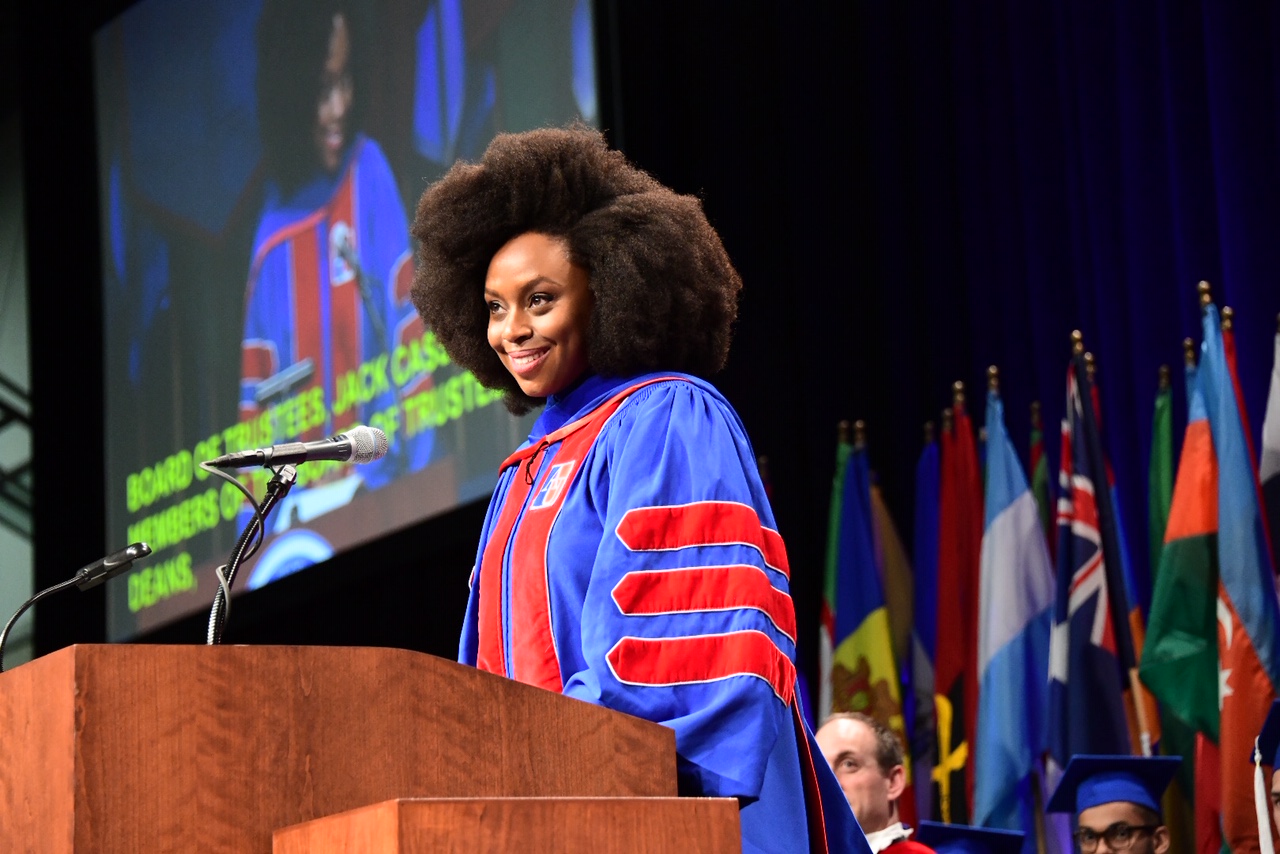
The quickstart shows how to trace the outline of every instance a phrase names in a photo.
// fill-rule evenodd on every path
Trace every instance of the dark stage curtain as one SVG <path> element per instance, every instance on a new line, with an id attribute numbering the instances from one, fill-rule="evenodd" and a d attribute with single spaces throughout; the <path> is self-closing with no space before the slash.
<path id="1" fill-rule="evenodd" d="M 1173 367 L 1176 453 L 1185 421 L 1182 339 L 1201 341 L 1196 283 L 1210 281 L 1216 302 L 1235 309 L 1241 380 L 1257 448 L 1280 301 L 1280 110 L 1280 7 L 1265 2 L 1008 2 L 843 3 L 839 14 L 805 3 L 746 8 L 741 4 L 620 4 L 617 37 L 622 111 L 613 132 L 626 151 L 679 189 L 701 195 L 747 282 L 734 353 L 720 384 L 740 409 L 760 453 L 770 456 L 779 519 L 792 556 L 803 646 L 814 642 L 836 425 L 839 418 L 867 419 L 871 457 L 899 527 L 909 543 L 914 469 L 925 423 L 949 404 L 951 382 L 963 379 L 976 423 L 983 422 L 986 366 L 999 366 L 1008 427 L 1026 461 L 1031 400 L 1042 400 L 1051 466 L 1056 467 L 1071 331 L 1078 328 L 1097 359 L 1104 425 L 1135 570 L 1147 576 L 1146 496 L 1152 410 L 1160 364 Z"/>

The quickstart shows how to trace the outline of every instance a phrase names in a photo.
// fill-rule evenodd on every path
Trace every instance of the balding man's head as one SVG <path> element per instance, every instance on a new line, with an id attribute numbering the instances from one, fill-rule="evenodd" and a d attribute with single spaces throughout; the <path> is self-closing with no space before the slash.
<path id="1" fill-rule="evenodd" d="M 905 788 L 905 773 L 902 744 L 890 729 L 869 716 L 857 713 L 839 713 L 828 718 L 814 734 L 824 757 L 832 768 L 864 832 L 872 833 L 898 821 L 897 800 Z"/>

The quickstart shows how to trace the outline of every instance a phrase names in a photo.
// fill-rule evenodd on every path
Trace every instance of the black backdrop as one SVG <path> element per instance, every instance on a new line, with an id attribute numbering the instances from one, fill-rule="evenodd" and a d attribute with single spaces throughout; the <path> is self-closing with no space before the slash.
<path id="1" fill-rule="evenodd" d="M 981 383 L 987 364 L 1000 365 L 1010 431 L 1025 456 L 1028 403 L 1042 399 L 1049 426 L 1061 416 L 1069 331 L 1079 327 L 1098 357 L 1106 428 L 1136 565 L 1145 570 L 1146 459 L 1157 367 L 1180 364 L 1182 337 L 1199 339 L 1195 283 L 1206 278 L 1236 311 L 1242 380 L 1257 441 L 1280 291 L 1274 284 L 1280 265 L 1280 9 L 1269 3 L 1132 2 L 736 4 L 683 0 L 625 3 L 600 0 L 603 114 L 614 144 L 677 191 L 699 194 L 746 281 L 734 351 L 717 383 L 739 409 L 759 453 L 770 458 L 776 513 L 791 556 L 802 668 L 811 674 L 836 426 L 839 419 L 867 419 L 871 458 L 903 536 L 910 538 L 913 469 L 924 423 L 948 404 L 951 381 L 966 380 L 975 421 L 982 423 Z M 99 270 L 89 40 L 94 27 L 128 4 L 101 0 L 70 9 L 52 4 L 19 4 L 35 436 L 36 586 L 52 585 L 106 550 L 102 509 Z M 452 656 L 483 508 L 469 507 L 238 599 L 228 622 L 227 642 L 387 644 Z M 101 591 L 59 596 L 38 607 L 36 652 L 105 638 Z M 145 640 L 202 643 L 205 617 L 198 615 Z M 1174 370 L 1177 432 L 1186 409 L 1178 370 Z"/>

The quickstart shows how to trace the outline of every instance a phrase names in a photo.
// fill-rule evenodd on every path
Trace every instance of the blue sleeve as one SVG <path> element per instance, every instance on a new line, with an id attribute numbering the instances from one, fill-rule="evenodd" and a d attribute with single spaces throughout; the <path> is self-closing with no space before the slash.
<path id="1" fill-rule="evenodd" d="M 747 438 L 735 413 L 723 400 L 690 382 L 672 381 L 648 386 L 632 395 L 601 434 L 588 474 L 590 495 L 602 517 L 603 533 L 588 585 L 582 627 L 584 670 L 566 680 L 565 693 L 674 728 L 682 794 L 758 798 L 768 761 L 780 733 L 791 726 L 789 705 L 795 685 L 795 616 L 789 593 L 786 559 Z"/>

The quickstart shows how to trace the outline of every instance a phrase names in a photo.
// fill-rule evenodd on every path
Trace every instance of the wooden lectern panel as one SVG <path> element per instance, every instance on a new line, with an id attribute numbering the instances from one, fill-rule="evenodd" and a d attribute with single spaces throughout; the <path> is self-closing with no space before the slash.
<path id="1" fill-rule="evenodd" d="M 493 798 L 489 799 L 398 799 L 281 829 L 274 834 L 274 854 L 337 854 L 356 851 L 366 854 L 499 854 L 522 851 L 564 854 L 741 854 L 738 803 L 733 798 Z"/>
<path id="2" fill-rule="evenodd" d="M 71 646 L 0 674 L 0 740 L 8 755 L 0 767 L 0 822 L 9 850 L 101 852 L 174 851 L 271 851 L 271 834 L 277 828 L 400 797 L 675 796 L 676 785 L 674 733 L 668 728 L 428 655 L 397 649 L 284 646 L 134 645 Z"/>

